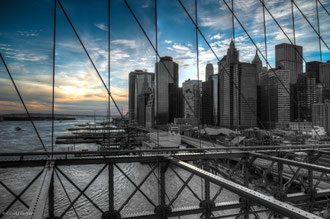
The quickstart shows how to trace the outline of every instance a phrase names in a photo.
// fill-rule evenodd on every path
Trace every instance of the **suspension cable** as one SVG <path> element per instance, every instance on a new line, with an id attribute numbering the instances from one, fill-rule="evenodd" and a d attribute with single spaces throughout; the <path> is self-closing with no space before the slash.
<path id="1" fill-rule="evenodd" d="M 56 0 L 54 0 L 54 18 L 53 35 L 53 71 L 52 78 L 53 76 L 52 87 L 52 125 L 51 142 L 51 151 L 52 153 L 54 152 L 54 116 L 55 98 L 55 61 L 56 43 L 56 9 L 57 5 Z M 53 154 L 51 156 L 52 158 L 53 156 Z"/>
<path id="2" fill-rule="evenodd" d="M 224 70 L 227 76 L 229 76 L 229 73 L 223 64 L 218 57 L 208 41 L 207 40 L 206 38 L 199 28 L 198 27 L 198 31 L 199 33 L 202 37 L 211 51 L 214 55 L 220 64 L 221 66 Z M 238 86 L 234 81 L 233 83 L 235 87 L 238 91 L 240 95 L 243 99 L 243 100 L 247 105 L 249 109 L 249 111 L 253 113 L 264 129 L 265 129 L 264 125 L 262 124 L 257 116 L 256 110 L 252 110 L 252 108 L 244 96 L 241 92 Z M 196 24 L 194 20 L 192 18 L 190 14 L 185 7 L 181 1 L 182 0 L 178 0 L 179 3 L 182 7 L 193 24 L 196 26 Z M 270 135 L 268 132 L 266 133 L 269 135 Z"/>
<path id="3" fill-rule="evenodd" d="M 195 105 L 194 103 L 195 109 L 199 109 L 197 111 L 197 117 L 199 137 L 200 148 L 202 148 L 201 134 L 200 127 L 200 105 L 201 96 L 200 93 L 200 89 L 199 70 L 199 52 L 198 33 L 198 7 L 197 0 L 195 0 L 195 20 L 196 24 L 195 28 L 196 44 L 196 61 L 197 79 L 197 89 L 198 87 L 197 95 L 198 101 L 195 100 Z M 201 177 L 201 193 L 202 201 L 204 198 L 203 184 L 203 180 Z M 198 107 L 195 106 L 198 104 Z M 195 95 L 194 93 L 193 95 Z"/>
<path id="4" fill-rule="evenodd" d="M 122 119 L 124 120 L 124 119 L 123 115 L 118 106 L 116 102 L 108 88 L 98 70 L 94 62 L 90 56 L 84 44 L 80 38 L 68 15 L 65 10 L 60 1 L 61 0 L 57 0 L 57 1 L 63 12 L 70 25 L 84 50 L 93 67 L 101 81 L 109 96 L 110 96 Z"/>
<path id="5" fill-rule="evenodd" d="M 111 5 L 111 0 L 108 0 L 108 86 L 109 92 L 111 92 L 111 88 L 110 86 L 111 80 L 110 82 L 111 76 L 111 58 L 111 35 L 110 37 L 111 30 L 110 26 L 111 20 L 110 21 L 111 13 L 110 15 Z M 111 137 L 110 123 L 111 111 L 111 106 L 110 102 L 111 100 L 109 94 L 108 97 L 108 125 L 107 125 L 109 129 L 108 132 L 108 138 L 109 146 L 111 145 L 111 141 L 110 143 Z"/>
<path id="6" fill-rule="evenodd" d="M 235 18 L 248 37 L 255 47 L 259 52 L 264 60 L 265 60 L 267 64 L 270 68 L 272 71 L 274 75 L 281 84 L 288 94 L 290 94 L 290 92 L 284 84 L 283 82 L 278 76 L 275 71 L 269 63 L 268 60 L 266 60 L 264 55 L 261 52 L 259 48 L 256 44 L 255 42 L 245 28 L 235 14 L 234 13 Z M 315 129 L 311 122 L 309 122 L 314 131 L 316 132 L 319 138 L 320 138 L 319 134 L 318 133 Z M 225 0 L 222 1 L 226 4 L 226 5 L 228 9 L 232 12 L 230 8 Z M 264 8 L 268 11 L 267 7 L 264 4 L 261 0 L 258 0 L 266 7 Z M 294 99 L 294 103 L 296 104 L 296 102 Z M 295 46 L 294 47 L 295 49 Z"/>
<path id="7" fill-rule="evenodd" d="M 274 17 L 270 11 L 266 6 L 262 0 L 259 0 L 259 1 L 264 7 L 277 25 L 288 40 L 293 47 L 294 45 L 294 49 L 295 51 L 304 62 L 307 63 L 307 62 L 303 56 L 300 52 L 296 47 L 288 36 L 286 32 L 284 31 L 282 27 L 278 22 L 275 17 Z M 313 130 L 317 133 L 318 137 L 320 137 L 318 133 L 316 131 L 313 125 L 312 126 Z M 323 88 L 325 88 L 324 84 L 320 81 L 320 85 L 321 84 Z M 254 44 L 256 48 L 257 48 L 256 44 Z M 269 65 L 271 67 L 268 62 L 267 65 Z M 330 137 L 328 133 L 327 135 Z M 244 27 L 243 29 L 245 29 Z M 251 41 L 251 38 L 250 39 Z"/>
<path id="8" fill-rule="evenodd" d="M 293 0 L 291 0 L 291 11 L 292 23 L 292 27 L 293 35 L 294 45 L 296 45 L 296 39 L 295 34 L 296 36 L 295 31 L 295 20 L 294 13 Z"/>
<path id="9" fill-rule="evenodd" d="M 320 32 L 320 28 L 319 15 L 318 4 L 318 0 L 314 1 L 316 2 L 316 10 L 317 20 L 318 34 L 321 35 Z M 320 62 L 322 62 L 322 51 L 321 40 L 319 36 L 319 42 L 320 58 Z"/>
<path id="10" fill-rule="evenodd" d="M 155 0 L 155 43 L 156 51 L 158 51 L 158 17 L 158 11 L 157 0 Z M 158 92 L 158 66 L 155 71 L 156 71 L 155 74 L 156 78 L 155 78 L 157 82 L 156 85 L 156 97 L 153 97 L 156 99 L 157 96 L 157 101 L 154 101 L 154 105 L 155 104 L 157 109 L 155 117 L 156 121 L 156 124 L 158 124 L 158 109 L 159 111 L 158 97 L 159 93 Z M 159 130 L 157 127 L 157 145 L 159 148 Z M 155 58 L 157 64 L 158 62 L 158 58 L 157 53 L 155 53 Z"/>
<path id="11" fill-rule="evenodd" d="M 232 37 L 234 44 L 235 42 L 235 20 L 233 14 L 232 16 Z M 234 0 L 231 1 L 232 5 L 232 9 L 234 12 Z"/>
<path id="12" fill-rule="evenodd" d="M 295 20 L 294 11 L 293 0 L 291 0 L 291 9 L 292 25 L 293 37 L 294 43 L 294 47 L 296 47 L 296 41 L 295 24 Z M 297 106 L 295 103 L 293 108 L 297 107 L 298 113 L 298 120 L 300 123 L 300 104 L 299 95 L 300 95 L 298 91 L 298 87 L 299 86 L 295 87 L 297 93 L 293 92 L 293 94 L 296 94 L 297 100 Z M 296 70 L 298 68 L 297 61 L 297 54 L 295 51 L 294 56 L 294 62 Z M 298 130 L 299 128 L 299 122 L 298 124 Z M 293 98 L 295 98 L 294 96 Z"/>
<path id="13" fill-rule="evenodd" d="M 33 121 L 22 97 L 19 91 L 13 78 L 5 61 L 1 53 L 0 52 L 0 56 L 3 63 L 10 78 L 16 91 L 23 106 L 26 112 L 33 127 L 42 146 L 46 153 L 48 152 L 39 133 Z M 50 156 L 47 154 L 47 158 L 48 157 Z"/>
<path id="14" fill-rule="evenodd" d="M 157 25 L 158 19 L 158 9 L 157 0 L 155 0 L 155 40 L 156 51 L 155 55 L 155 59 L 156 63 L 158 62 L 158 58 L 157 54 L 158 48 L 158 23 Z M 155 174 L 153 170 L 154 175 L 159 183 L 157 184 L 158 190 L 158 203 L 161 203 L 160 184 L 159 178 L 161 174 L 160 172 L 159 163 L 158 164 L 157 173 L 158 175 Z M 155 124 L 159 125 L 158 124 L 158 109 L 159 111 L 158 105 L 158 101 L 155 101 L 154 102 L 154 106 L 156 106 L 157 110 L 155 117 Z M 155 70 L 155 74 L 156 78 L 155 79 L 157 82 L 158 83 L 158 66 Z M 159 148 L 159 130 L 157 127 L 157 145 Z M 156 89 L 156 97 L 154 97 L 155 100 L 157 96 L 157 100 L 158 100 L 158 85 L 157 83 L 155 89 Z M 168 197 L 166 193 L 164 194 Z"/>
<path id="15" fill-rule="evenodd" d="M 330 16 L 329 12 L 325 7 L 320 0 L 318 0 L 318 3 L 321 5 L 328 15 L 329 16 Z"/>
<path id="16" fill-rule="evenodd" d="M 307 22 L 311 27 L 315 33 L 316 33 L 319 38 L 328 49 L 329 50 L 330 50 L 329 46 L 327 44 L 323 39 L 321 35 L 317 32 L 313 25 L 312 25 L 308 19 L 298 6 L 294 1 L 295 0 L 292 0 L 293 3 L 298 10 L 303 16 Z"/>
<path id="17" fill-rule="evenodd" d="M 269 74 L 267 70 L 267 86 L 268 106 L 268 122 L 270 130 L 272 128 L 271 115 L 271 107 L 270 98 L 269 81 Z M 267 33 L 266 24 L 265 9 L 263 5 L 263 19 L 264 33 L 264 37 L 265 51 L 266 59 L 268 62 L 268 57 L 267 40 Z M 264 3 L 265 0 L 263 0 Z"/>
<path id="18" fill-rule="evenodd" d="M 286 32 L 284 31 L 282 27 L 278 22 L 275 17 L 274 17 L 270 11 L 263 2 L 262 0 L 259 0 L 262 5 L 264 6 L 268 13 L 272 18 L 277 25 L 281 31 L 285 36 L 288 40 L 292 46 L 294 46 L 294 48 L 295 52 L 300 56 L 298 57 L 302 58 L 303 62 L 307 63 L 306 59 L 303 56 L 300 52 L 295 46 L 293 45 L 295 45 L 292 41 L 288 36 Z M 321 84 L 324 89 L 325 87 L 324 85 L 321 81 L 320 84 Z"/>
<path id="19" fill-rule="evenodd" d="M 160 62 L 165 69 L 171 79 L 174 80 L 174 78 L 171 74 L 168 68 L 160 58 L 161 58 L 153 43 L 151 41 L 149 37 L 142 26 L 135 14 L 128 3 L 127 0 L 123 0 L 134 18 L 136 22 L 145 36 L 152 48 L 155 52 L 160 60 Z M 195 117 L 196 117 L 196 113 L 191 106 L 186 98 L 183 94 L 181 94 L 184 100 L 187 104 L 190 110 L 193 112 L 194 116 Z M 215 147 L 214 143 L 211 139 L 207 132 L 206 131 L 204 127 L 203 129 L 208 137 L 210 142 L 212 143 L 213 147 Z"/>
<path id="20" fill-rule="evenodd" d="M 197 116 L 198 126 L 200 142 L 200 148 L 202 147 L 201 144 L 201 140 L 200 123 L 200 101 L 201 97 L 200 90 L 200 85 L 199 68 L 199 51 L 198 46 L 199 48 L 198 37 L 198 17 L 197 0 L 195 0 L 195 14 L 196 24 L 197 24 L 195 28 L 196 40 L 196 62 L 197 74 L 198 86 L 198 90 L 197 95 L 198 101 L 194 101 L 197 102 L 194 104 L 196 110 L 196 106 L 198 103 L 197 112 Z"/>

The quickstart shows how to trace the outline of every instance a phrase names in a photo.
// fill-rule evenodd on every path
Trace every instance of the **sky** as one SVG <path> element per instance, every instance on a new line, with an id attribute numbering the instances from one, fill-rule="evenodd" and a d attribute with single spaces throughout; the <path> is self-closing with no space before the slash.
<path id="1" fill-rule="evenodd" d="M 52 94 L 53 42 L 54 26 L 54 0 L 0 0 L 0 50 L 23 98 L 30 112 L 51 112 Z M 158 48 L 160 56 L 171 56 L 179 65 L 179 84 L 190 78 L 204 80 L 206 63 L 212 63 L 217 73 L 217 58 L 221 59 L 225 55 L 232 37 L 232 16 L 224 1 L 231 7 L 231 0 L 197 0 L 198 22 L 199 28 L 216 55 L 216 57 L 200 34 L 198 36 L 199 66 L 199 77 L 197 73 L 196 38 L 195 27 L 177 0 L 157 0 L 158 8 L 157 22 L 158 28 Z M 55 69 L 55 113 L 86 114 L 106 114 L 107 104 L 107 92 L 69 24 L 60 7 L 57 3 Z M 111 92 L 120 109 L 126 114 L 128 107 L 128 73 L 137 69 L 154 72 L 156 58 L 154 50 L 129 11 L 123 0 L 111 0 L 110 25 L 111 48 L 110 53 L 110 74 Z M 108 0 L 80 0 L 60 0 L 97 68 L 106 84 L 108 79 Z M 265 51 L 262 6 L 259 0 L 234 0 L 234 12 L 265 57 Z M 306 61 L 320 61 L 318 37 L 298 10 L 294 8 L 296 43 L 303 46 L 303 54 Z M 4 66 L 0 62 L 0 114 L 22 112 L 24 111 Z M 155 0 L 127 0 L 154 46 L 155 44 Z M 277 20 L 292 41 L 293 37 L 290 0 L 265 0 L 265 5 Z M 269 64 L 274 67 L 275 45 L 281 43 L 290 43 L 266 11 L 267 44 Z M 251 62 L 257 50 L 236 20 L 235 22 L 235 44 L 240 53 L 240 62 Z M 294 0 L 316 29 L 317 25 L 315 1 L 305 0 Z M 330 17 L 319 5 L 320 29 L 323 40 L 330 46 Z M 195 21 L 195 0 L 181 0 L 190 15 Z M 323 62 L 330 59 L 330 51 L 322 43 L 322 54 Z M 322 0 L 323 5 L 330 11 L 330 1 Z M 111 114 L 118 114 L 113 103 L 111 103 Z M 259 55 L 265 67 L 267 62 Z"/>

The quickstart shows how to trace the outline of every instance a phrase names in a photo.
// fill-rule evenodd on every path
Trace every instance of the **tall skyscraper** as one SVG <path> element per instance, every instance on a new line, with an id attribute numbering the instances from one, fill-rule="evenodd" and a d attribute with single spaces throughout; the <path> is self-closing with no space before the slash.
<path id="1" fill-rule="evenodd" d="M 270 88 L 268 72 L 267 70 L 260 72 L 259 76 L 260 92 L 259 100 L 260 114 L 259 118 L 261 124 L 259 124 L 261 128 L 265 128 L 267 129 L 272 127 L 270 117 Z"/>
<path id="2" fill-rule="evenodd" d="M 239 99 L 239 118 L 240 122 L 239 124 L 241 128 L 248 127 L 253 127 L 257 125 L 257 85 L 256 76 L 257 72 L 256 65 L 248 63 L 239 63 L 238 67 L 239 75 L 239 86 L 240 90 Z"/>
<path id="3" fill-rule="evenodd" d="M 217 73 L 216 75 L 212 75 L 209 80 L 202 83 L 202 102 L 201 111 L 202 109 L 201 116 L 202 124 L 217 126 L 219 125 L 219 87 L 218 82 L 219 84 L 219 78 Z"/>
<path id="4" fill-rule="evenodd" d="M 147 115 L 146 109 L 149 98 L 153 91 L 148 82 L 148 77 L 149 76 L 145 75 L 143 84 L 142 91 L 139 95 L 138 93 L 137 104 L 137 121 L 139 125 L 144 126 L 146 125 L 146 113 Z M 152 83 L 154 82 L 152 79 Z"/>
<path id="5" fill-rule="evenodd" d="M 182 88 L 177 87 L 176 85 L 172 83 L 173 84 L 169 84 L 169 99 L 170 97 L 169 106 L 169 118 L 171 118 L 171 121 L 169 122 L 173 122 L 174 118 L 182 118 L 184 115 L 184 103 L 185 101 L 183 99 Z"/>
<path id="6" fill-rule="evenodd" d="M 298 74 L 301 74 L 303 71 L 303 62 L 302 58 L 303 54 L 303 50 L 302 46 L 294 45 L 296 46 L 287 43 L 283 43 L 275 46 L 275 58 L 276 68 L 284 69 L 286 70 L 290 70 L 290 83 L 293 84 L 297 83 Z"/>
<path id="7" fill-rule="evenodd" d="M 263 124 L 259 123 L 261 122 L 261 89 L 260 84 L 259 77 L 262 72 L 263 69 L 262 62 L 259 57 L 258 54 L 257 50 L 256 49 L 256 53 L 254 58 L 252 62 L 252 64 L 256 65 L 256 68 L 257 72 L 255 76 L 256 76 L 257 92 L 257 123 L 258 127 L 263 128 Z"/>
<path id="8" fill-rule="evenodd" d="M 212 125 L 213 123 L 213 81 L 209 80 L 208 81 L 202 82 L 202 98 L 201 111 L 202 109 L 201 116 L 201 120 L 202 124 L 207 125 Z"/>
<path id="9" fill-rule="evenodd" d="M 310 121 L 312 121 L 312 106 L 316 101 L 315 87 L 316 85 L 315 80 L 316 82 L 315 72 L 306 72 L 308 73 L 299 74 L 297 82 L 298 107 L 298 119 L 301 121 L 305 120 Z"/>
<path id="10" fill-rule="evenodd" d="M 208 63 L 206 66 L 205 75 L 205 81 L 208 81 L 210 76 L 214 74 L 214 70 L 213 65 L 212 63 Z"/>
<path id="11" fill-rule="evenodd" d="M 276 68 L 279 69 L 289 70 L 290 80 L 290 105 L 291 103 L 290 109 L 291 111 L 290 116 L 290 120 L 293 121 L 298 117 L 298 111 L 299 109 L 297 103 L 298 103 L 297 84 L 296 86 L 298 75 L 303 72 L 303 60 L 302 58 L 303 54 L 303 50 L 302 46 L 287 44 L 288 43 L 283 43 L 275 46 L 275 60 Z"/>
<path id="12" fill-rule="evenodd" d="M 320 73 L 318 72 L 320 72 L 319 68 L 320 70 L 320 64 L 322 64 L 322 62 L 316 61 L 312 61 L 310 62 L 306 62 L 306 72 L 315 73 L 316 83 L 320 83 Z"/>
<path id="13" fill-rule="evenodd" d="M 154 106 L 154 93 L 153 93 L 149 96 L 148 101 L 146 107 L 146 123 L 145 127 L 148 128 L 153 128 L 154 124 L 154 119 L 155 115 L 154 110 L 155 109 Z"/>
<path id="14" fill-rule="evenodd" d="M 326 132 L 329 133 L 330 133 L 330 103 L 329 101 L 325 101 L 325 103 L 319 103 L 313 104 L 312 109 L 312 118 L 313 126 L 319 126 L 324 127 Z"/>
<path id="15" fill-rule="evenodd" d="M 182 85 L 182 91 L 185 98 L 184 105 L 184 118 L 195 118 L 198 120 L 200 117 L 201 99 L 202 81 L 187 79 Z"/>
<path id="16" fill-rule="evenodd" d="M 256 64 L 244 63 L 239 62 L 239 53 L 236 49 L 234 43 L 232 41 L 226 55 L 218 64 L 220 78 L 219 79 L 220 119 L 220 126 L 228 127 L 233 129 L 238 128 L 243 128 L 256 126 L 257 116 L 257 82 L 256 80 L 257 68 Z"/>
<path id="17" fill-rule="evenodd" d="M 213 119 L 213 124 L 211 125 L 218 126 L 219 124 L 219 89 L 219 75 L 217 74 L 211 76 L 212 82 L 212 107 L 213 111 L 212 115 Z"/>
<path id="18" fill-rule="evenodd" d="M 292 84 L 296 84 L 299 73 L 300 75 L 303 71 L 303 62 L 302 58 L 303 54 L 303 50 L 302 46 L 287 44 L 288 43 L 283 43 L 275 46 L 275 56 L 276 68 L 278 68 L 286 70 L 290 70 L 290 83 Z"/>
<path id="19" fill-rule="evenodd" d="M 270 106 L 270 110 L 271 114 L 269 123 L 273 126 L 270 128 L 286 128 L 290 121 L 290 94 L 286 90 L 290 91 L 290 70 L 275 69 L 276 77 L 273 71 L 269 70 L 268 74 L 269 76 L 268 81 L 269 79 L 269 88 L 270 96 L 269 94 L 270 102 L 269 100 Z M 279 77 L 282 82 L 281 84 L 278 79 Z M 266 109 L 266 113 L 269 109 Z"/>
<path id="20" fill-rule="evenodd" d="M 145 126 L 145 121 L 146 107 L 148 99 L 154 88 L 154 74 L 152 73 L 145 72 L 141 70 L 136 70 L 133 72 L 129 73 L 129 120 L 131 124 L 139 124 L 137 125 Z"/>
<path id="21" fill-rule="evenodd" d="M 231 41 L 229 49 L 228 48 L 227 53 L 218 64 L 218 69 L 220 77 L 219 85 L 220 87 L 219 92 L 220 98 L 220 126 L 232 128 L 239 126 L 238 107 L 238 96 L 239 92 L 238 87 L 238 73 L 239 53 L 236 49 L 233 41 Z"/>
<path id="22" fill-rule="evenodd" d="M 262 62 L 259 57 L 258 54 L 258 53 L 256 49 L 256 53 L 254 58 L 252 62 L 252 64 L 255 64 L 256 66 L 257 73 L 256 76 L 256 80 L 258 86 L 259 84 L 259 75 L 261 72 L 263 68 L 262 63 Z"/>
<path id="23" fill-rule="evenodd" d="M 328 62 L 319 65 L 320 82 L 326 89 L 330 89 L 330 60 L 326 61 Z"/>
<path id="24" fill-rule="evenodd" d="M 166 124 L 172 122 L 175 116 L 176 118 L 175 112 L 173 112 L 173 106 L 176 104 L 170 102 L 175 100 L 170 96 L 170 87 L 175 88 L 179 93 L 178 84 L 178 64 L 173 61 L 172 57 L 165 56 L 161 58 L 159 62 L 156 63 L 156 87 L 155 92 L 156 96 L 155 109 L 157 124 Z M 177 96 L 177 93 L 173 95 Z"/>

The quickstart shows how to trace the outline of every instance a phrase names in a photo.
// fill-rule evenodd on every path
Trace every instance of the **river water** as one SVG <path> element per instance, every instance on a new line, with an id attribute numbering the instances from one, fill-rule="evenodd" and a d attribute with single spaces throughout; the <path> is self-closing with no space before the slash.
<path id="1" fill-rule="evenodd" d="M 16 121 L 14 122 L 0 122 L 0 152 L 13 152 L 44 151 L 29 121 Z M 0 169 L 0 180 L 18 195 L 42 168 L 37 166 L 36 168 L 12 168 Z M 82 189 L 86 186 L 95 175 L 104 165 L 82 165 L 80 166 L 60 166 L 60 169 Z M 87 190 L 86 193 L 104 212 L 108 209 L 108 192 L 107 167 Z M 115 209 L 119 209 L 135 188 L 131 182 L 116 168 L 114 170 L 114 193 Z M 121 213 L 123 215 L 146 211 L 153 212 L 154 206 L 138 191 L 130 201 L 126 204 Z M 138 185 L 151 169 L 150 164 L 132 163 L 126 163 L 117 165 Z M 74 206 L 80 218 L 101 218 L 101 213 L 82 195 L 74 205 Z M 55 177 L 55 215 L 58 216 L 69 206 L 69 201 L 56 175 Z M 155 173 L 150 175 L 146 182 L 142 185 L 141 189 L 150 199 L 156 205 L 158 205 L 158 191 L 157 176 L 158 174 L 156 170 Z M 166 190 L 168 198 L 172 199 L 183 184 L 171 169 L 168 169 L 166 173 Z M 89 121 L 93 122 L 91 117 L 78 117 L 77 120 L 67 121 L 55 121 L 55 137 L 59 135 L 69 134 L 67 128 L 75 127 L 73 125 L 84 123 Z M 191 206 L 199 206 L 199 201 L 186 187 L 173 205 L 175 208 Z M 36 121 L 35 123 L 40 135 L 44 142 L 48 151 L 51 151 L 51 121 Z M 66 151 L 74 146 L 77 151 L 84 149 L 91 151 L 98 150 L 98 145 L 94 144 L 78 144 L 76 145 L 55 145 L 54 151 Z M 25 218 L 27 209 L 21 203 L 17 202 L 4 217 L 6 218 Z M 8 192 L 0 185 L 0 212 L 3 212 L 6 207 L 13 199 L 13 195 Z M 198 177 L 194 176 L 188 184 L 201 199 L 202 195 L 202 180 Z M 216 200 L 216 202 L 236 201 L 238 196 L 224 189 L 221 194 Z M 79 193 L 64 177 L 60 175 L 70 199 L 74 200 Z M 22 197 L 22 200 L 29 204 L 32 200 L 38 184 L 38 179 Z M 185 181 L 191 174 L 178 168 L 174 168 Z M 75 214 L 72 208 L 64 215 L 64 218 L 76 218 Z M 211 198 L 219 188 L 211 183 Z M 199 218 L 199 215 L 182 217 L 180 218 Z M 21 127 L 22 131 L 15 131 L 15 127 Z M 219 213 L 234 213 L 232 210 Z"/>

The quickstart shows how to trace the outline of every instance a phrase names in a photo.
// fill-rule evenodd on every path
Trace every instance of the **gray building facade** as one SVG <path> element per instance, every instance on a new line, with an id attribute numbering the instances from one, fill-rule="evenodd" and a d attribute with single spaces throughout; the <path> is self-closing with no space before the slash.
<path id="1" fill-rule="evenodd" d="M 254 64 L 239 62 L 239 52 L 237 51 L 233 42 L 232 41 L 229 48 L 227 51 L 227 55 L 218 63 L 219 75 L 219 106 L 220 126 L 233 129 L 240 128 L 252 127 L 256 126 L 257 116 L 257 66 Z"/>
<path id="2" fill-rule="evenodd" d="M 145 126 L 146 112 L 146 106 L 150 95 L 154 89 L 154 73 L 145 72 L 141 70 L 137 70 L 129 73 L 129 120 L 130 124 L 135 124 Z"/>
<path id="3" fill-rule="evenodd" d="M 208 81 L 210 76 L 214 74 L 214 70 L 213 65 L 212 63 L 208 63 L 206 66 L 205 73 L 205 81 Z"/>
<path id="4" fill-rule="evenodd" d="M 178 70 L 179 68 L 177 63 L 173 62 L 172 57 L 165 56 L 161 58 L 159 62 L 157 62 L 155 67 L 156 71 L 156 83 L 155 87 L 156 93 L 155 91 L 156 96 L 155 109 L 156 119 L 156 123 L 162 125 L 173 122 L 176 113 L 171 112 L 173 107 L 170 107 L 175 104 L 169 102 L 174 100 L 170 96 L 170 87 L 178 88 Z M 179 89 L 176 90 L 179 91 Z"/>
<path id="5" fill-rule="evenodd" d="M 281 69 L 289 70 L 290 72 L 290 83 L 292 84 L 296 84 L 299 73 L 300 75 L 303 71 L 303 58 L 302 60 L 303 52 L 303 48 L 302 46 L 287 44 L 288 43 L 283 43 L 275 46 L 275 60 L 276 68 Z"/>

